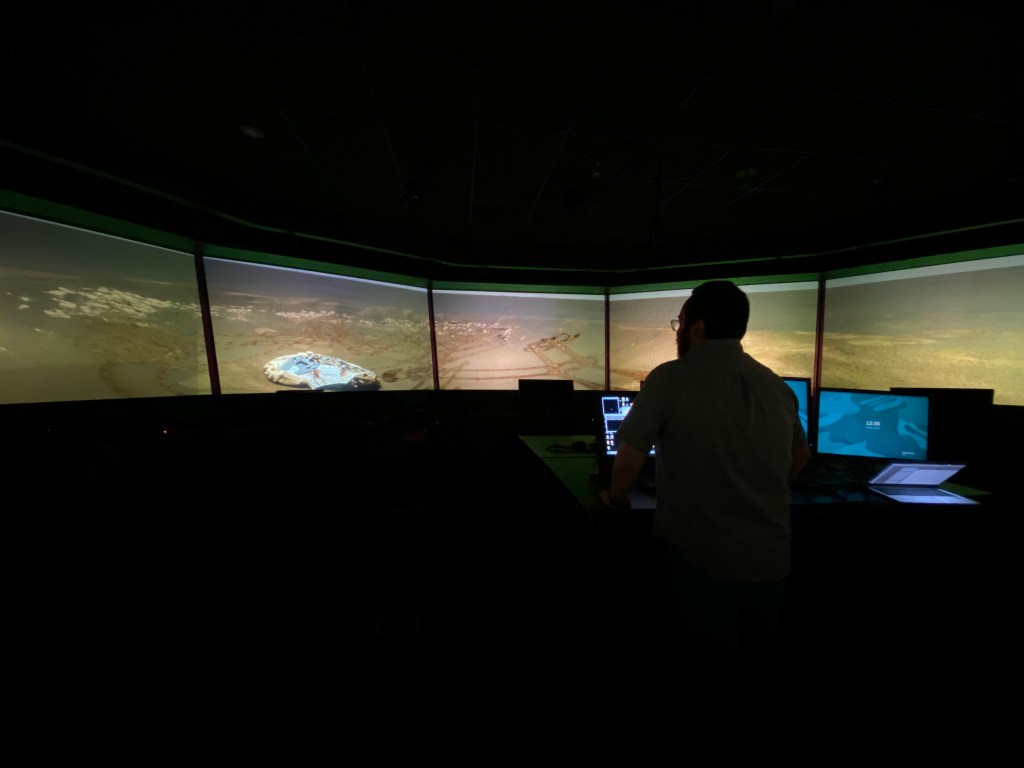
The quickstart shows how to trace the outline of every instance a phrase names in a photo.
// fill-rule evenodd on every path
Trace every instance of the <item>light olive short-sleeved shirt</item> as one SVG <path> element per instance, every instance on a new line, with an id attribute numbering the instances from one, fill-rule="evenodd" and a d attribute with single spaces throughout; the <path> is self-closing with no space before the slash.
<path id="1" fill-rule="evenodd" d="M 620 439 L 641 450 L 656 444 L 657 501 L 653 533 L 676 544 L 694 566 L 712 578 L 733 582 L 773 582 L 787 577 L 790 569 L 790 489 L 788 482 L 792 448 L 806 443 L 795 395 L 778 375 L 743 351 L 739 339 L 705 340 L 682 358 L 658 365 L 649 375 L 618 432 Z"/>

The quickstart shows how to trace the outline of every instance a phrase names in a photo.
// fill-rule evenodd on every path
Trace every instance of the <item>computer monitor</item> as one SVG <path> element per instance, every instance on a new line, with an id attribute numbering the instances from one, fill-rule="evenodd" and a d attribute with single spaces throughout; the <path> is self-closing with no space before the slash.
<path id="1" fill-rule="evenodd" d="M 619 442 L 617 432 L 622 421 L 632 407 L 636 393 L 627 392 L 603 394 L 600 403 L 602 420 L 604 428 L 604 435 L 603 452 L 605 456 L 612 457 L 617 454 Z M 652 445 L 647 455 L 655 456 L 655 450 Z"/>
<path id="2" fill-rule="evenodd" d="M 811 396 L 811 379 L 806 377 L 800 377 L 782 376 L 784 381 L 796 395 L 798 403 L 798 415 L 805 434 L 810 440 L 809 423 L 809 419 Z"/>
<path id="3" fill-rule="evenodd" d="M 890 387 L 891 392 L 903 395 L 926 395 L 929 399 L 929 459 L 939 461 L 974 462 L 984 457 L 990 446 L 991 418 L 994 401 L 995 389 L 972 388 L 917 387 Z"/>
<path id="4" fill-rule="evenodd" d="M 569 434 L 575 431 L 575 415 L 574 382 L 570 379 L 518 379 L 518 398 L 520 429 L 525 433 L 535 432 L 541 434 Z"/>
<path id="5" fill-rule="evenodd" d="M 817 399 L 816 442 L 817 453 L 891 460 L 927 460 L 928 454 L 929 397 L 923 395 L 900 394 L 884 391 L 821 387 Z"/>

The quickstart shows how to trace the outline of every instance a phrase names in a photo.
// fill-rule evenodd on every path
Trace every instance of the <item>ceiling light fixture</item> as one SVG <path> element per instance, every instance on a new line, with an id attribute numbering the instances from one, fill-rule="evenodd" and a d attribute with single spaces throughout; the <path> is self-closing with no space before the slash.
<path id="1" fill-rule="evenodd" d="M 263 139 L 264 135 L 263 131 L 256 127 L 247 125 L 243 125 L 239 127 L 241 133 L 248 138 L 255 139 Z"/>

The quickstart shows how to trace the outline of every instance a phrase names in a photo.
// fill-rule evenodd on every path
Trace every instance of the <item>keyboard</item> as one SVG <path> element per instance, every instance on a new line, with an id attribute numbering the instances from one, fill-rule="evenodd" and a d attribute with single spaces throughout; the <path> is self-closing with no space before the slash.
<path id="1" fill-rule="evenodd" d="M 910 501 L 916 501 L 920 503 L 939 504 L 952 504 L 963 503 L 961 498 L 938 489 L 922 488 L 912 488 L 884 487 L 883 492 L 891 497 L 896 497 Z"/>

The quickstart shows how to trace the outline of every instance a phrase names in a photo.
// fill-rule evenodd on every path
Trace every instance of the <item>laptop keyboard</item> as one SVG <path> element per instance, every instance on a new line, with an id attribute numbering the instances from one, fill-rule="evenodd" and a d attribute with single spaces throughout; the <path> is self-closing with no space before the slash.
<path id="1" fill-rule="evenodd" d="M 918 489 L 910 488 L 906 489 L 891 487 L 887 487 L 884 492 L 893 497 L 911 498 L 920 501 L 930 503 L 948 503 L 953 504 L 961 502 L 957 497 L 937 491 L 928 489 Z"/>

